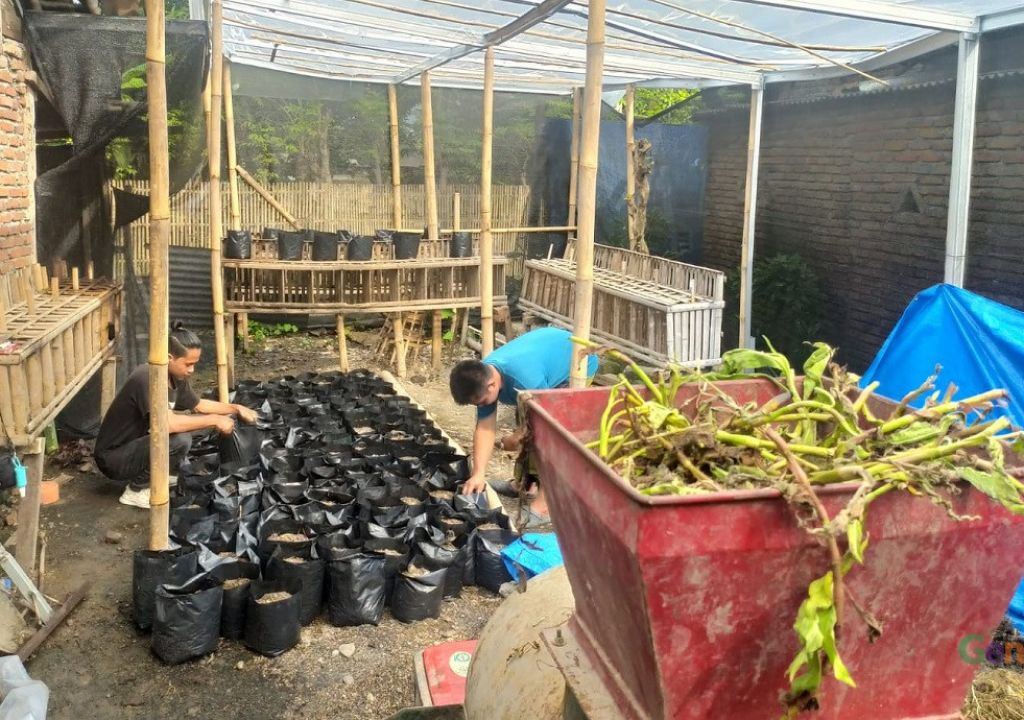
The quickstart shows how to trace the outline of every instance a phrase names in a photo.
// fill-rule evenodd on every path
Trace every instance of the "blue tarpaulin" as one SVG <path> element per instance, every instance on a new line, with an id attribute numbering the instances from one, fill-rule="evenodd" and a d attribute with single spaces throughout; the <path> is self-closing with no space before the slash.
<path id="1" fill-rule="evenodd" d="M 552 533 L 532 533 L 524 535 L 503 549 L 501 555 L 506 568 L 513 578 L 518 578 L 520 567 L 526 574 L 527 578 L 531 578 L 551 568 L 561 566 L 563 561 L 556 535 Z"/>
<path id="2" fill-rule="evenodd" d="M 1024 427 L 1024 313 L 970 292 L 942 283 L 921 292 L 911 302 L 863 377 L 862 386 L 879 380 L 878 394 L 898 400 L 921 385 L 939 363 L 943 368 L 935 387 L 943 392 L 950 382 L 959 388 L 954 398 L 963 398 L 996 388 L 1009 390 L 1011 401 L 1006 408 L 996 408 L 992 416 L 1007 415 L 1017 427 Z M 928 397 L 922 396 L 912 403 L 920 408 Z"/>

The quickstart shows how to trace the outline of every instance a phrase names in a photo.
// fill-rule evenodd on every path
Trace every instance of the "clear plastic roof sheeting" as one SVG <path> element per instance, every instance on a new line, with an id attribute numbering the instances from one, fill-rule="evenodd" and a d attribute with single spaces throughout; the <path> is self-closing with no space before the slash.
<path id="1" fill-rule="evenodd" d="M 233 62 L 315 77 L 379 83 L 418 82 L 419 73 L 428 68 L 433 85 L 479 89 L 483 76 L 483 47 L 495 46 L 495 90 L 561 94 L 585 83 L 588 2 L 581 0 L 224 0 L 224 49 Z M 628 0 L 607 4 L 603 86 L 610 90 L 630 84 L 689 86 L 797 79 L 813 74 L 851 72 L 849 65 L 869 68 L 889 59 L 905 59 L 955 41 L 958 32 L 979 32 L 1024 22 L 1024 1 L 1003 0 Z"/>

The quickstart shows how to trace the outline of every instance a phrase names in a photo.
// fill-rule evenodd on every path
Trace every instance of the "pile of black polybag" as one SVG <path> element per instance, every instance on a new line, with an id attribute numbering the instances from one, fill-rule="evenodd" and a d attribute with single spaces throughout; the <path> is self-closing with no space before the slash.
<path id="1" fill-rule="evenodd" d="M 254 651 L 273 657 L 298 644 L 300 627 L 315 620 L 325 608 L 328 621 L 335 626 L 379 624 L 387 607 L 398 621 L 410 622 L 439 616 L 443 599 L 457 597 L 465 584 L 476 584 L 493 591 L 510 579 L 499 553 L 514 537 L 502 510 L 488 510 L 485 495 L 460 496 L 456 489 L 468 476 L 467 457 L 455 453 L 436 426 L 388 383 L 366 371 L 288 376 L 269 382 L 239 381 L 232 401 L 256 409 L 260 419 L 255 426 L 238 425 L 230 438 L 210 434 L 196 439 L 171 494 L 170 528 L 173 550 L 136 552 L 133 571 L 134 618 L 139 628 L 152 629 L 153 651 L 167 663 L 178 663 L 213 652 L 221 637 L 240 639 Z"/>

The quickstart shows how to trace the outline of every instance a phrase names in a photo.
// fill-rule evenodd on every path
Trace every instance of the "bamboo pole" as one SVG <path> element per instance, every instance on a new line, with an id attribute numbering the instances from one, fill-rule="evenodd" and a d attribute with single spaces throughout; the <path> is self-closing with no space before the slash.
<path id="1" fill-rule="evenodd" d="M 349 372 L 349 363 L 347 351 L 347 341 L 345 323 L 345 316 L 339 313 L 336 318 L 336 326 L 338 339 L 339 357 L 339 367 L 341 371 L 345 373 Z"/>
<path id="2" fill-rule="evenodd" d="M 230 196 L 230 222 L 229 229 L 237 231 L 241 230 L 241 214 L 237 169 L 237 161 L 233 101 L 233 91 L 231 81 L 231 62 L 224 57 L 223 68 L 224 105 L 227 154 L 228 173 Z"/>
<path id="3" fill-rule="evenodd" d="M 573 92 L 573 110 L 571 144 L 571 157 L 568 211 L 566 226 L 575 226 L 577 222 L 578 177 L 580 142 L 580 120 L 582 101 L 582 89 L 576 87 Z"/>
<path id="4" fill-rule="evenodd" d="M 237 164 L 236 171 L 239 177 L 247 184 L 262 198 L 269 204 L 296 230 L 302 229 L 296 218 L 271 194 L 269 190 L 265 188 L 241 166 Z"/>
<path id="5" fill-rule="evenodd" d="M 431 87 L 428 72 L 422 72 L 421 77 L 421 89 L 423 125 L 424 192 L 426 207 L 426 219 L 428 240 L 438 240 L 438 211 L 436 185 L 435 179 L 433 121 L 432 114 Z"/>
<path id="6" fill-rule="evenodd" d="M 396 362 L 396 371 L 399 377 L 404 379 L 407 375 L 406 362 L 406 350 L 404 334 L 404 321 L 402 312 L 397 312 L 392 315 L 393 333 L 393 340 Z"/>
<path id="7" fill-rule="evenodd" d="M 71 276 L 72 290 L 76 292 L 80 289 L 80 284 L 79 269 L 76 267 L 72 267 L 71 272 Z"/>
<path id="8" fill-rule="evenodd" d="M 590 337 L 593 302 L 593 274 L 596 192 L 601 104 L 601 84 L 603 68 L 605 35 L 605 0 L 589 0 L 586 81 L 582 114 L 582 127 L 578 187 L 578 228 L 576 248 L 576 270 L 574 332 L 576 336 L 586 339 Z M 583 388 L 587 381 L 588 357 L 581 346 L 574 344 L 570 383 L 572 388 Z"/>
<path id="9" fill-rule="evenodd" d="M 209 139 L 209 198 L 210 220 L 211 282 L 213 301 L 214 326 L 218 388 L 218 399 L 222 402 L 228 402 L 229 385 L 225 333 L 223 276 L 221 263 L 223 229 L 221 187 L 221 119 L 223 103 L 222 19 L 222 0 L 212 0 L 212 57 L 210 86 L 211 90 L 211 119 L 208 127 Z"/>
<path id="10" fill-rule="evenodd" d="M 624 96 L 625 104 L 626 160 L 626 209 L 627 231 L 627 247 L 631 250 L 635 249 L 633 240 L 634 226 L 633 208 L 635 189 L 635 161 L 634 157 L 635 145 L 634 112 L 634 104 L 635 90 L 633 85 L 628 85 Z"/>
<path id="11" fill-rule="evenodd" d="M 452 231 L 456 232 L 461 230 L 461 194 L 458 192 L 454 192 L 452 200 L 453 205 L 452 226 Z"/>
<path id="12" fill-rule="evenodd" d="M 435 373 L 441 369 L 442 359 L 442 346 L 443 342 L 442 331 L 442 311 L 436 308 L 432 314 L 432 369 Z"/>
<path id="13" fill-rule="evenodd" d="M 150 257 L 149 377 L 150 413 L 150 522 L 149 547 L 152 551 L 167 549 L 169 532 L 169 446 L 167 387 L 169 309 L 168 274 L 168 245 L 170 233 L 169 164 L 165 67 L 164 0 L 145 0 L 147 31 L 147 47 L 146 52 L 148 99 L 150 171 L 150 208 L 149 235 Z"/>
<path id="14" fill-rule="evenodd" d="M 493 299 L 493 236 L 491 231 L 492 215 L 491 201 L 492 197 L 493 102 L 494 66 L 494 51 L 492 46 L 485 49 L 483 96 L 483 118 L 481 172 L 480 217 L 481 224 L 479 244 L 480 266 L 481 330 L 481 356 L 485 357 L 494 351 Z"/>
<path id="15" fill-rule="evenodd" d="M 393 225 L 396 230 L 402 226 L 401 170 L 397 98 L 396 86 L 390 83 L 387 90 L 389 107 L 390 140 L 393 212 Z"/>

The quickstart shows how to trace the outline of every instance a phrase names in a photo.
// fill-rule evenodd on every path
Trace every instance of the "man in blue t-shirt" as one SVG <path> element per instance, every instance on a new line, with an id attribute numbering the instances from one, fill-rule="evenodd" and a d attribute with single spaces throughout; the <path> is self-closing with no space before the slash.
<path id="1" fill-rule="evenodd" d="M 473 458 L 472 473 L 462 489 L 465 494 L 483 491 L 485 484 L 486 469 L 494 446 L 497 428 L 497 404 L 516 405 L 518 393 L 525 390 L 549 389 L 565 385 L 569 379 L 573 350 L 571 335 L 567 330 L 551 327 L 545 327 L 528 332 L 494 351 L 481 361 L 467 360 L 458 363 L 451 372 L 450 387 L 453 398 L 460 405 L 472 404 L 478 408 L 472 451 Z M 598 358 L 592 355 L 588 360 L 588 376 L 593 377 L 598 368 Z M 538 498 L 540 507 L 535 506 L 536 512 L 546 513 L 542 498 Z M 516 446 L 505 444 L 505 450 L 516 450 Z"/>

